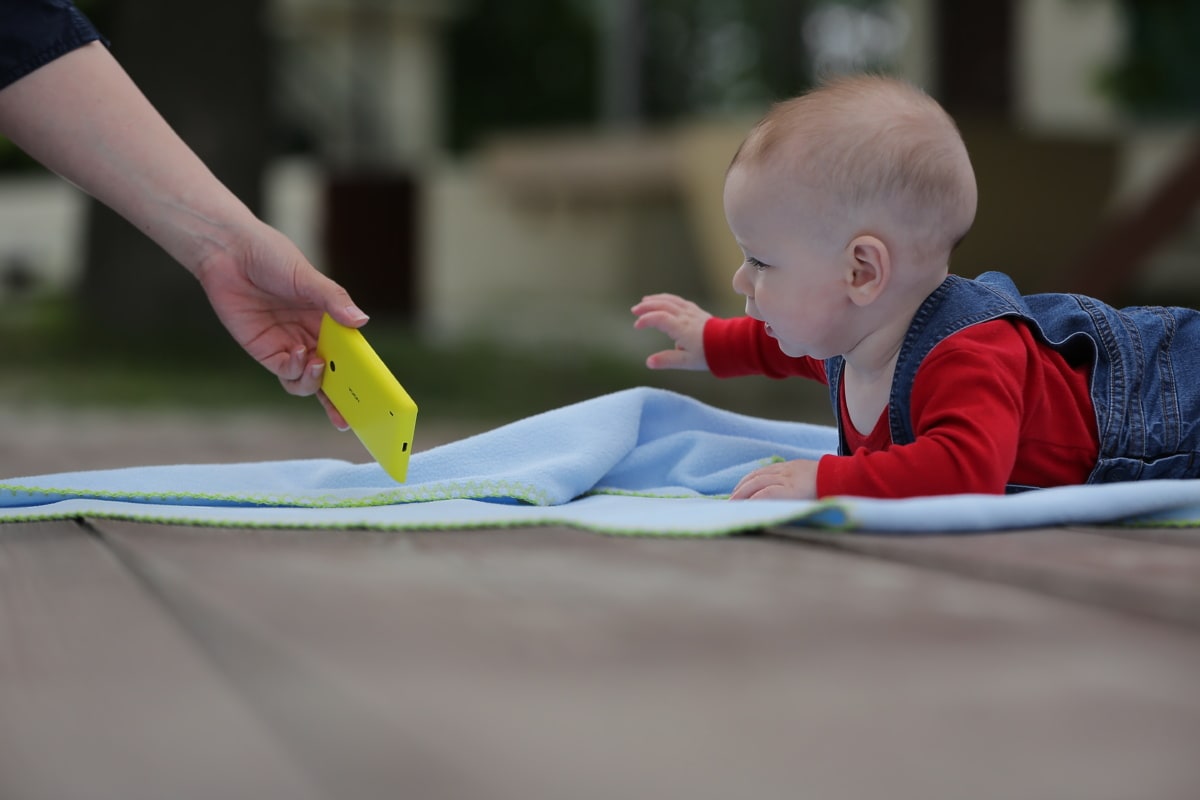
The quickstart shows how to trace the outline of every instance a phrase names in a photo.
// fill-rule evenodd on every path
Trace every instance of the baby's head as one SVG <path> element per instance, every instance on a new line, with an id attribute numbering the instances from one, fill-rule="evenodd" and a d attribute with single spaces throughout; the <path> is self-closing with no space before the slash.
<path id="1" fill-rule="evenodd" d="M 835 79 L 804 95 L 775 105 L 745 139 L 732 161 L 726 178 L 725 203 L 730 226 L 748 258 L 735 277 L 735 288 L 748 296 L 748 312 L 755 314 L 750 269 L 799 268 L 810 273 L 805 286 L 790 287 L 797 303 L 807 294 L 796 314 L 817 314 L 815 290 L 823 281 L 822 270 L 845 276 L 860 262 L 870 269 L 872 258 L 883 280 L 872 295 L 861 294 L 845 301 L 862 306 L 874 303 L 880 296 L 928 293 L 947 273 L 950 253 L 971 227 L 976 209 L 976 183 L 964 143 L 952 119 L 932 98 L 906 82 L 882 76 L 867 75 Z M 828 347 L 805 347 L 807 354 L 822 356 L 841 351 L 830 341 Z M 839 299 L 831 286 L 826 305 Z"/>
<path id="2" fill-rule="evenodd" d="M 746 137 L 728 169 L 761 170 L 812 191 L 827 215 L 868 227 L 875 226 L 897 238 L 898 245 L 916 248 L 928 257 L 948 261 L 950 251 L 964 237 L 973 222 L 977 202 L 975 178 L 964 143 L 953 120 L 931 97 L 905 81 L 872 74 L 834 79 L 801 96 L 775 105 Z"/>

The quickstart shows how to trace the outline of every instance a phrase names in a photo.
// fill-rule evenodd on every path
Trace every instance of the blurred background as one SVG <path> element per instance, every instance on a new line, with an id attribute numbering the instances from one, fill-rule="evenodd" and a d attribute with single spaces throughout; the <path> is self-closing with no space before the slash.
<path id="1" fill-rule="evenodd" d="M 633 384 L 664 385 L 742 411 L 830 421 L 822 387 L 647 372 L 643 357 L 669 343 L 652 332 L 633 332 L 629 307 L 648 291 L 679 292 L 722 314 L 742 307 L 728 283 L 741 258 L 724 225 L 720 196 L 723 172 L 741 137 L 771 102 L 800 92 L 820 76 L 868 68 L 900 74 L 929 90 L 960 123 L 979 177 L 979 220 L 951 264 L 962 275 L 1004 269 L 1026 290 L 1076 290 L 1115 302 L 1200 303 L 1200 144 L 1196 123 L 1200 105 L 1200 4 L 1194 0 L 739 0 L 178 0 L 78 0 L 148 97 L 222 180 L 344 286 L 373 317 L 367 335 L 421 406 L 423 416 L 498 422 Z M 289 398 L 231 342 L 190 277 L 129 225 L 0 141 L 0 329 L 4 338 L 0 405 L 19 411 L 62 404 L 261 408 L 323 424 L 316 403 Z"/>

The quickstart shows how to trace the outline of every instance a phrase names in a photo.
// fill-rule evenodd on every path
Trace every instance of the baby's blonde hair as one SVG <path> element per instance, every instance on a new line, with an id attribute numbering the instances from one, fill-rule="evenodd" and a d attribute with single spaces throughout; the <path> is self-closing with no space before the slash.
<path id="1" fill-rule="evenodd" d="M 975 179 L 965 145 L 953 120 L 931 96 L 903 80 L 877 75 L 860 75 L 833 79 L 796 98 L 777 103 L 750 132 L 733 158 L 730 170 L 740 165 L 759 165 L 785 172 L 808 187 L 817 190 L 830 206 L 853 212 L 882 203 L 900 218 L 913 244 L 930 256 L 946 257 L 970 228 L 976 211 L 977 195 Z"/>

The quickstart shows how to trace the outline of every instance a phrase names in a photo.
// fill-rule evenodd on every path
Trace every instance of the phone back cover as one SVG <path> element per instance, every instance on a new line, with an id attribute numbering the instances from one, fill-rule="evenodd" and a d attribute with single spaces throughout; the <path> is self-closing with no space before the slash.
<path id="1" fill-rule="evenodd" d="M 408 463 L 414 437 L 417 408 L 415 403 L 359 331 L 339 324 L 326 314 L 323 318 L 316 352 L 326 363 L 321 388 L 348 423 L 368 451 L 390 476 L 399 482 L 406 481 Z"/>

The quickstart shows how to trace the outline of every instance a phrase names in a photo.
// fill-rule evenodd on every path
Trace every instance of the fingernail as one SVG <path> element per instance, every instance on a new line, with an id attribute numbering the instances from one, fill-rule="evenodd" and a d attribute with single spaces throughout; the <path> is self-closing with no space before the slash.
<path id="1" fill-rule="evenodd" d="M 314 377 L 320 377 L 324 369 L 324 363 L 317 363 L 310 366 L 310 374 Z"/>
<path id="2" fill-rule="evenodd" d="M 347 316 L 355 321 L 367 321 L 370 317 L 358 307 L 352 304 L 343 309 Z"/>

